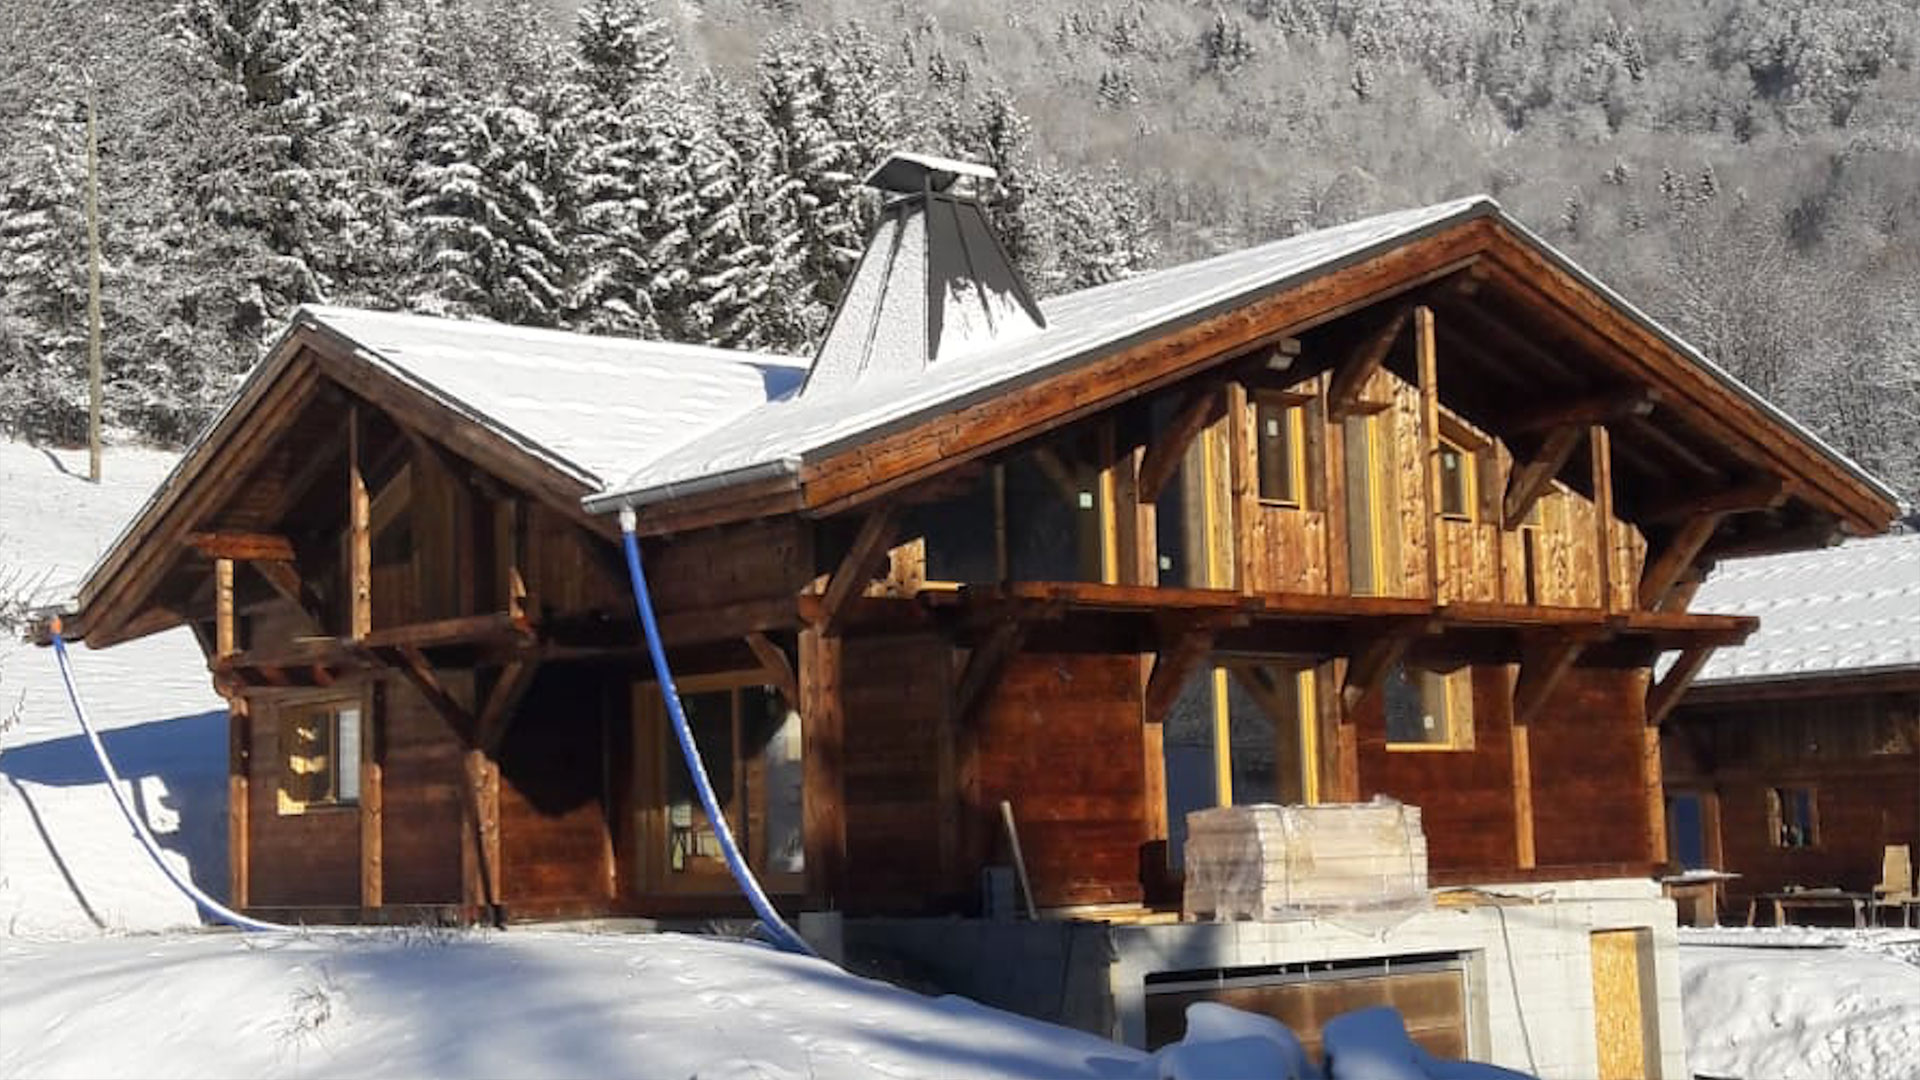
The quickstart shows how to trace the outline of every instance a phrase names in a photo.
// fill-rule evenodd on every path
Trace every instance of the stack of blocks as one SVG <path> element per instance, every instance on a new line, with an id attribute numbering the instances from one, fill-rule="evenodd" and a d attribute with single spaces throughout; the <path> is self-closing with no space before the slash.
<path id="1" fill-rule="evenodd" d="M 1265 804 L 1214 808 L 1189 813 L 1185 851 L 1184 919 L 1225 921 L 1260 920 L 1375 908 L 1423 906 L 1427 903 L 1427 848 L 1418 808 L 1385 798 L 1368 803 L 1288 806 Z"/>

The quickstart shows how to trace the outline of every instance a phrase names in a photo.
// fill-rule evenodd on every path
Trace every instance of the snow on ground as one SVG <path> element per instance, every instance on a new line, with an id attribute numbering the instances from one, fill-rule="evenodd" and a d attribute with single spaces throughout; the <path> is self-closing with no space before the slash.
<path id="1" fill-rule="evenodd" d="M 929 998 L 847 975 L 825 962 L 783 954 L 758 945 L 679 935 L 601 935 L 531 931 L 390 933 L 138 936 L 80 944 L 0 942 L 0 1075 L 45 1077 L 578 1076 L 780 1080 L 808 1077 L 1152 1077 L 1149 1056 L 1091 1036 L 1001 1013 L 955 997 Z"/>
<path id="2" fill-rule="evenodd" d="M 8 638 L 0 641 L 0 723 L 20 708 L 14 726 L 0 733 L 0 935 L 76 935 L 108 930 L 152 930 L 199 923 L 193 909 L 147 861 L 110 796 L 71 714 L 51 653 Z M 183 628 L 97 652 L 74 649 L 75 674 L 103 740 L 125 776 L 133 798 L 175 863 L 217 896 L 226 894 L 225 710 L 211 688 L 201 652 Z M 35 602 L 50 603 L 70 598 L 82 577 L 178 459 L 173 453 L 126 447 L 109 447 L 100 485 L 86 480 L 86 452 L 48 450 L 0 440 L 0 588 L 29 589 Z"/>
<path id="3" fill-rule="evenodd" d="M 1781 1080 L 1912 1077 L 1920 1074 L 1920 932 L 1891 930 L 1867 931 L 1788 929 L 1682 931 L 1680 957 L 1690 1066 L 1697 1076 Z"/>

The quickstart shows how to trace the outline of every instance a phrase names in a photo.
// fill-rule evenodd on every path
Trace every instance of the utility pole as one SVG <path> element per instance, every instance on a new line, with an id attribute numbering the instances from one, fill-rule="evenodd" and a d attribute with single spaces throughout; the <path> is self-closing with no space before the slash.
<path id="1" fill-rule="evenodd" d="M 92 482 L 99 483 L 102 476 L 102 406 L 103 390 L 100 250 L 98 211 L 98 164 L 94 82 L 89 73 L 86 77 L 87 165 L 86 212 L 89 255 L 89 282 L 88 305 L 89 329 L 89 477 Z"/>

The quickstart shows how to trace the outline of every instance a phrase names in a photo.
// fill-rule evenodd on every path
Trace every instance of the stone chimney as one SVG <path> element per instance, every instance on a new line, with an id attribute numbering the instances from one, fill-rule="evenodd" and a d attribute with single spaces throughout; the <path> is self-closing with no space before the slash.
<path id="1" fill-rule="evenodd" d="M 985 166 L 916 154 L 894 153 L 869 174 L 865 183 L 889 195 L 870 241 L 855 270 L 801 392 L 831 391 L 861 381 L 923 373 L 933 364 L 958 362 L 988 346 L 1036 333 L 1046 326 L 1039 308 L 986 219 L 976 195 L 978 185 L 993 182 L 998 174 Z"/>

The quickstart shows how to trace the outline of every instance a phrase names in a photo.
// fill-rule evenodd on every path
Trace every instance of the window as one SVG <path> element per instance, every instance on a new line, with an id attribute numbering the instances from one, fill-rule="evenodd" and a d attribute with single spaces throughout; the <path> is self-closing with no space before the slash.
<path id="1" fill-rule="evenodd" d="M 771 687 L 756 685 L 727 686 L 696 678 L 681 690 L 682 705 L 716 798 L 739 847 L 748 862 L 775 889 L 795 890 L 803 886 L 801 723 L 797 712 Z M 652 869 L 652 887 L 683 891 L 706 891 L 730 887 L 716 827 L 705 813 L 657 689 L 647 686 L 641 720 L 642 751 L 657 762 L 657 828 L 641 830 L 642 864 Z"/>
<path id="2" fill-rule="evenodd" d="M 1473 744 L 1472 668 L 1465 667 L 1446 673 L 1401 665 L 1388 675 L 1384 689 L 1387 745 L 1391 749 L 1470 749 Z"/>
<path id="3" fill-rule="evenodd" d="M 1260 396 L 1255 403 L 1256 438 L 1255 442 L 1259 500 L 1264 502 L 1292 506 L 1304 505 L 1302 489 L 1305 469 L 1304 407 L 1295 401 L 1275 396 Z"/>
<path id="4" fill-rule="evenodd" d="M 1474 519 L 1475 485 L 1473 453 L 1450 441 L 1442 440 L 1439 447 L 1439 477 L 1440 511 L 1443 517 L 1470 521 Z"/>
<path id="5" fill-rule="evenodd" d="M 1769 826 L 1774 847 L 1789 849 L 1815 848 L 1819 843 L 1817 803 L 1814 788 L 1770 788 L 1767 794 Z"/>
<path id="6" fill-rule="evenodd" d="M 279 767 L 278 812 L 283 815 L 300 814 L 316 807 L 356 805 L 360 796 L 363 708 L 358 698 L 283 705 L 279 711 Z"/>
<path id="7" fill-rule="evenodd" d="M 989 583 L 1004 580 L 1101 582 L 1108 573 L 1112 527 L 1110 478 L 1102 473 L 1100 445 L 1095 431 L 1085 430 L 1051 439 L 1042 444 L 971 471 L 957 471 L 950 480 L 960 483 L 942 498 L 910 507 L 905 522 L 905 537 L 918 537 L 922 548 L 924 581 L 939 584 Z M 854 536 L 851 520 L 819 547 L 820 572 L 828 572 Z"/>
<path id="8" fill-rule="evenodd" d="M 1177 871 L 1183 867 L 1186 815 L 1191 811 L 1226 805 L 1274 804 L 1310 804 L 1318 801 L 1318 758 L 1313 669 L 1292 670 L 1249 658 L 1233 658 L 1218 666 L 1208 665 L 1191 674 L 1163 722 L 1164 787 L 1169 835 L 1169 866 Z"/>

